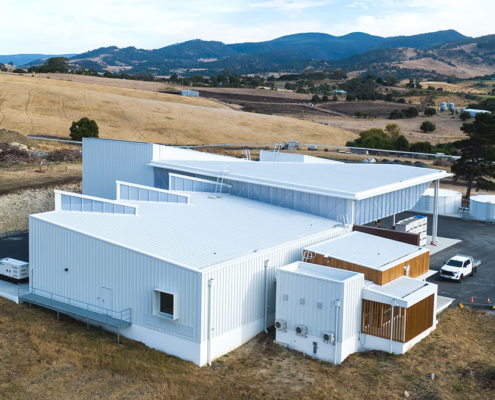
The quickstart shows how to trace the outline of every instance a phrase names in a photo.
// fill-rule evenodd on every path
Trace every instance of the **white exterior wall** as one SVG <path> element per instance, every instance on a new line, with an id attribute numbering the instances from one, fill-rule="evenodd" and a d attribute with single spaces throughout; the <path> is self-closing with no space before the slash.
<path id="1" fill-rule="evenodd" d="M 439 194 L 438 201 L 438 213 L 441 215 L 445 215 L 458 213 L 462 205 L 462 193 L 454 191 L 446 190 L 441 189 Z M 416 204 L 411 210 L 420 213 L 426 213 L 431 214 L 433 213 L 434 197 L 433 190 L 428 189 L 419 200 Z"/>
<path id="2" fill-rule="evenodd" d="M 98 197 L 109 199 L 116 199 L 116 180 L 148 186 L 154 186 L 154 181 L 153 168 L 147 165 L 153 159 L 153 145 L 148 143 L 132 142 L 113 140 L 90 138 L 92 139 L 83 139 L 83 194 Z"/>
<path id="3" fill-rule="evenodd" d="M 428 182 L 407 188 L 394 191 L 380 195 L 371 197 L 363 200 L 355 201 L 354 208 L 354 224 L 363 224 L 405 211 L 410 210 L 418 201 L 430 184 L 432 182 Z"/>
<path id="4" fill-rule="evenodd" d="M 276 153 L 272 151 L 266 151 L 260 150 L 260 162 L 292 162 L 322 164 L 342 164 L 339 162 L 322 158 L 300 154 L 288 153 Z"/>
<path id="5" fill-rule="evenodd" d="M 327 280 L 279 269 L 277 273 L 276 318 L 287 322 L 287 332 L 276 331 L 276 341 L 285 344 L 291 348 L 333 363 L 336 350 L 337 352 L 337 364 L 341 363 L 349 354 L 358 351 L 358 333 L 360 329 L 361 303 L 361 294 L 364 283 L 364 275 L 359 274 L 340 282 Z M 324 332 L 336 333 L 336 345 L 324 343 L 322 336 Z M 304 338 L 295 334 L 296 325 L 302 325 L 308 327 L 308 337 Z M 313 341 L 318 343 L 318 352 L 313 355 Z M 340 300 L 340 309 L 335 308 L 335 300 Z M 335 324 L 338 311 L 338 330 Z M 318 308 L 316 303 L 322 303 L 322 309 Z M 284 301 L 284 295 L 287 295 L 288 299 Z M 300 300 L 304 298 L 304 305 Z"/>
<path id="6" fill-rule="evenodd" d="M 471 197 L 470 206 L 470 213 L 474 219 L 481 221 L 485 221 L 490 219 L 493 220 L 495 219 L 495 196 L 490 196 L 480 195 Z M 484 201 L 478 201 L 478 199 L 482 200 Z"/>
<path id="7" fill-rule="evenodd" d="M 213 310 L 212 331 L 213 338 L 211 347 L 212 359 L 219 357 L 238 347 L 262 331 L 264 327 L 265 282 L 268 282 L 268 310 L 267 327 L 272 326 L 275 318 L 275 297 L 276 287 L 275 278 L 277 269 L 293 262 L 302 260 L 303 250 L 306 246 L 348 233 L 351 229 L 339 227 L 297 241 L 238 259 L 235 262 L 209 268 L 203 272 L 203 286 L 202 313 L 203 317 L 202 342 L 206 343 L 208 335 L 208 281 L 213 278 L 214 282 L 212 297 Z M 270 260 L 270 266 L 267 271 L 267 281 L 265 281 L 265 260 Z M 206 349 L 202 357 L 202 364 L 206 363 Z"/>
<path id="8" fill-rule="evenodd" d="M 152 336 L 156 333 L 162 333 L 172 341 L 176 338 L 184 341 L 199 343 L 201 339 L 201 303 L 202 299 L 201 272 L 183 268 L 77 232 L 30 217 L 30 285 L 36 288 L 102 307 L 101 298 L 102 287 L 113 289 L 113 310 L 120 311 L 131 308 L 133 326 L 147 328 Z M 179 293 L 179 318 L 175 323 L 153 316 L 153 291 L 159 288 Z M 183 355 L 177 353 L 177 349 L 167 347 L 165 340 L 161 349 L 167 352 L 188 359 Z M 131 331 L 125 330 L 121 332 L 125 337 L 134 330 L 131 326 Z M 145 339 L 131 336 L 150 345 Z"/>
<path id="9" fill-rule="evenodd" d="M 154 144 L 153 147 L 153 160 L 157 161 L 162 160 L 186 160 L 207 161 L 211 161 L 240 162 L 246 162 L 246 160 L 241 159 L 233 157 L 204 152 L 181 148 L 171 146 L 167 146 Z"/>

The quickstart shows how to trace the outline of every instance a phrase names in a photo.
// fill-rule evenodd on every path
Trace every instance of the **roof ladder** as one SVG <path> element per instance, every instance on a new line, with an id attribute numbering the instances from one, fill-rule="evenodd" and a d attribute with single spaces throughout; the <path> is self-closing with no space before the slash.
<path id="1" fill-rule="evenodd" d="M 225 174 L 230 172 L 227 169 L 228 164 L 224 164 L 223 169 L 224 170 L 218 171 L 217 181 L 216 179 L 216 181 L 214 195 L 220 195 L 222 192 L 223 185 Z"/>
<path id="2" fill-rule="evenodd" d="M 279 156 L 279 152 L 282 147 L 282 145 L 280 144 L 276 144 L 274 148 L 274 154 L 276 154 L 276 159 L 278 162 Z"/>
<path id="3" fill-rule="evenodd" d="M 487 224 L 491 224 L 495 223 L 495 219 L 492 218 L 493 212 L 493 203 L 487 203 L 487 212 L 486 219 L 485 223 Z"/>
<path id="4" fill-rule="evenodd" d="M 243 149 L 242 152 L 243 156 L 249 161 L 251 161 L 251 159 L 250 150 L 248 149 Z"/>

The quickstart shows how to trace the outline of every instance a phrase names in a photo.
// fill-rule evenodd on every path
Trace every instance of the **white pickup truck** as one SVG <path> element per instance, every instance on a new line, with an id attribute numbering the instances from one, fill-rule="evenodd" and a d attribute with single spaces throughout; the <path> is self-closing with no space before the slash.
<path id="1" fill-rule="evenodd" d="M 473 276 L 477 271 L 477 267 L 481 264 L 481 260 L 475 260 L 470 256 L 463 255 L 457 254 L 446 262 L 440 269 L 440 277 L 444 278 L 458 281 L 463 279 L 467 276 L 471 275 Z"/>

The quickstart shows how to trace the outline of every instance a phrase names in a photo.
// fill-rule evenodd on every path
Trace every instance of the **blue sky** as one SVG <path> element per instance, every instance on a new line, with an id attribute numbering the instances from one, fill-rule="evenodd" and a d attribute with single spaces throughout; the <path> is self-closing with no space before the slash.
<path id="1" fill-rule="evenodd" d="M 492 20 L 495 13 L 495 0 L 485 0 L 371 0 L 346 1 L 336 0 L 166 0 L 86 0 L 82 1 L 60 0 L 0 0 L 0 18 L 2 29 L 0 44 L 0 54 L 35 53 L 76 53 L 104 46 L 116 45 L 120 47 L 133 46 L 149 49 L 193 39 L 216 40 L 228 43 L 267 40 L 293 33 L 308 32 L 322 32 L 338 36 L 358 31 L 383 36 L 408 35 L 447 29 L 455 29 L 468 36 L 479 36 L 495 32 Z"/>

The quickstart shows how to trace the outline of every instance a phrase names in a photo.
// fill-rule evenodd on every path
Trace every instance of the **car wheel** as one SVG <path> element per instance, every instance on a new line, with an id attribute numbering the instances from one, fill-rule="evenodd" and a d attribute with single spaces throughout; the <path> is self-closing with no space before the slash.
<path id="1" fill-rule="evenodd" d="M 462 281 L 464 280 L 464 276 L 462 273 L 459 280 Z"/>
<path id="2" fill-rule="evenodd" d="M 473 277 L 475 275 L 477 271 L 476 267 L 474 267 L 471 274 Z"/>

